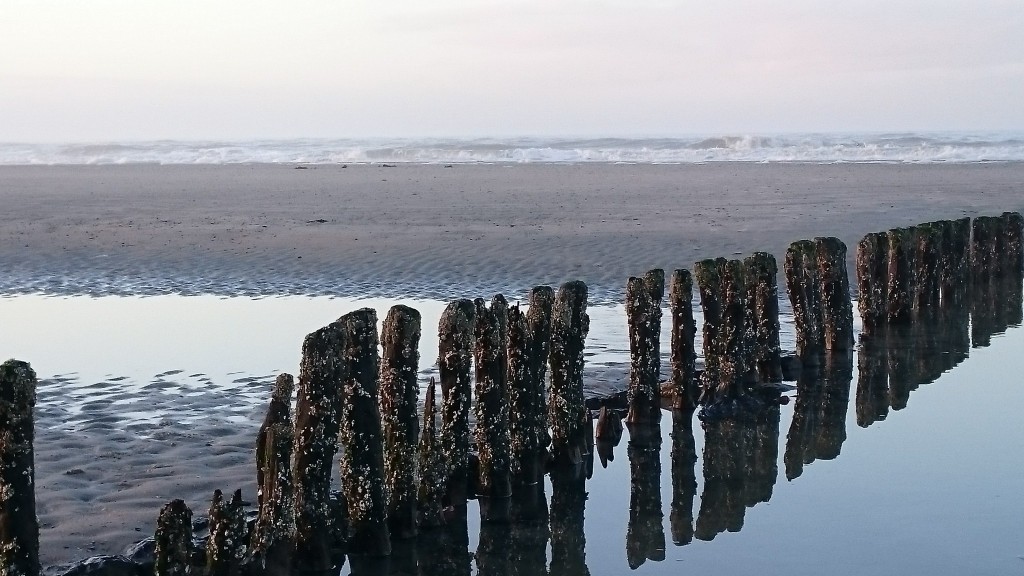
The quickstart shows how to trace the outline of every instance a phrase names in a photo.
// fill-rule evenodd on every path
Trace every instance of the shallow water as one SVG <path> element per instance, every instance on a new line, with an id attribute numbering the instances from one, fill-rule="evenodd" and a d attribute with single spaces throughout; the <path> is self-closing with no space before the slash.
<path id="1" fill-rule="evenodd" d="M 544 486 L 549 523 L 480 527 L 477 504 L 471 502 L 462 535 L 424 535 L 417 553 L 423 574 L 625 574 L 725 573 L 730 574 L 1009 574 L 1024 570 L 1024 498 L 1019 477 L 1024 467 L 1024 395 L 1020 291 L 1007 294 L 993 292 L 962 309 L 945 311 L 910 328 L 862 340 L 855 354 L 825 362 L 821 373 L 805 372 L 791 403 L 750 416 L 702 426 L 693 415 L 675 417 L 663 411 L 659 441 L 630 442 L 628 431 L 605 466 L 595 460 L 592 479 L 560 477 Z M 397 300 L 280 297 L 259 299 L 167 296 L 149 298 L 20 296 L 0 297 L 0 353 L 32 362 L 40 376 L 38 425 L 74 429 L 102 423 L 142 435 L 155 428 L 218 415 L 250 422 L 262 416 L 274 375 L 297 369 L 303 335 L 354 309 L 372 305 L 381 319 Z M 630 362 L 622 306 L 593 306 L 586 386 L 607 389 L 623 386 Z M 436 348 L 434 329 L 444 303 L 401 301 L 423 312 L 422 378 L 432 375 Z M 792 348 L 792 329 L 785 317 L 782 347 Z M 412 555 L 394 554 L 395 574 Z M 341 573 L 353 573 L 350 561 Z"/>

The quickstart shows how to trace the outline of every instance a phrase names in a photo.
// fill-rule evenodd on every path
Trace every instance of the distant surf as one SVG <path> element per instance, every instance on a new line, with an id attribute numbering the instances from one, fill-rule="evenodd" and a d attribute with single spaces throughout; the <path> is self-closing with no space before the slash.
<path id="1" fill-rule="evenodd" d="M 852 163 L 963 163 L 1024 161 L 1024 133 L 920 133 L 733 135 L 654 138 L 547 138 L 533 137 L 458 139 L 432 138 L 408 139 L 267 139 L 228 141 L 158 141 L 53 143 L 0 143 L 0 165 L 209 164 L 284 163 L 312 164 L 387 163 L 441 164 L 454 163 L 610 163 L 671 164 L 726 162 Z"/>

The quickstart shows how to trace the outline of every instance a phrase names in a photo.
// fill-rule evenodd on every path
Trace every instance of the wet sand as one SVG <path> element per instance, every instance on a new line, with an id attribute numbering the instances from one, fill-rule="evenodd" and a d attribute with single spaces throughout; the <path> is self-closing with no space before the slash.
<path id="1" fill-rule="evenodd" d="M 780 256 L 791 241 L 822 235 L 837 236 L 851 246 L 866 233 L 929 220 L 1024 209 L 1024 163 L 940 165 L 838 164 L 726 164 L 698 165 L 397 165 L 310 166 L 302 170 L 292 165 L 0 167 L 0 292 L 51 291 L 66 293 L 370 294 L 446 298 L 510 290 L 580 278 L 589 283 L 594 299 L 619 301 L 626 278 L 654 267 L 690 267 L 695 260 L 764 250 Z"/>
<path id="2" fill-rule="evenodd" d="M 0 294 L 46 291 L 67 294 L 158 294 L 162 293 L 396 295 L 440 298 L 476 296 L 576 278 L 587 280 L 596 301 L 619 301 L 627 277 L 653 267 L 689 267 L 698 259 L 766 250 L 781 257 L 790 241 L 833 234 L 852 246 L 865 233 L 929 220 L 1024 210 L 1024 164 L 952 165 L 840 165 L 714 164 L 698 165 L 349 166 L 176 166 L 0 167 Z M 37 431 L 37 479 L 44 566 L 122 550 L 127 544 L 150 535 L 157 511 L 169 498 L 182 497 L 201 515 L 213 490 L 242 487 L 250 500 L 255 498 L 253 452 L 257 414 L 250 424 L 207 422 L 187 430 L 170 427 L 145 439 L 101 425 L 77 433 L 45 428 Z M 40 414 L 40 420 L 59 424 L 60 414 Z"/>

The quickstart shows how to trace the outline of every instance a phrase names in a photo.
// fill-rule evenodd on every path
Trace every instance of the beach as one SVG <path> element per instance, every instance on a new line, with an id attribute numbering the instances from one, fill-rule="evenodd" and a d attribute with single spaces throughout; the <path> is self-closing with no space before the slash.
<path id="1" fill-rule="evenodd" d="M 847 243 L 851 263 L 856 242 L 866 233 L 928 221 L 1024 210 L 1024 163 L 962 164 L 795 164 L 722 163 L 677 165 L 623 164 L 250 165 L 0 166 L 0 294 L 113 295 L 152 296 L 170 294 L 261 297 L 287 295 L 448 299 L 486 297 L 500 291 L 521 296 L 530 286 L 584 279 L 595 303 L 621 303 L 626 279 L 652 268 L 691 268 L 696 260 L 768 251 L 781 261 L 790 241 L 832 235 Z M 71 432 L 59 424 L 70 416 L 60 409 L 60 381 L 41 384 L 36 437 L 36 481 L 44 567 L 99 554 L 119 554 L 130 544 L 152 534 L 157 511 L 170 498 L 184 498 L 200 515 L 214 490 L 242 488 L 247 500 L 255 500 L 254 442 L 262 411 L 239 412 L 234 420 L 210 419 L 188 427 L 163 426 L 141 434 L 97 417 Z M 215 411 L 218 397 L 197 395 L 190 402 Z M 253 385 L 269 397 L 270 376 L 261 373 Z M 95 410 L 116 421 L 116 410 L 105 404 Z M 423 339 L 436 339 L 435 326 L 423 325 Z M 19 358 L 31 362 L 41 374 L 53 375 L 31 358 Z M 0 319 L 0 330 L 17 331 L 18 327 Z M 274 369 L 297 373 L 297 364 Z"/>
<path id="2" fill-rule="evenodd" d="M 423 296 L 449 299 L 582 278 L 596 300 L 619 301 L 626 278 L 652 268 L 691 267 L 696 260 L 766 251 L 781 257 L 792 240 L 834 235 L 852 247 L 865 233 L 937 219 L 1024 209 L 1024 163 L 970 164 L 785 164 L 723 163 L 698 165 L 564 164 L 490 165 L 244 165 L 0 166 L 0 259 L 2 292 L 46 291 L 83 293 L 360 294 Z"/>

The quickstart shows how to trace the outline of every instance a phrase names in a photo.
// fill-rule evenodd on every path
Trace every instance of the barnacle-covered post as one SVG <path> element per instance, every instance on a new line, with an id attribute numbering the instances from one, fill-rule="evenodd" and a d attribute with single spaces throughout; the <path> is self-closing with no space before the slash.
<path id="1" fill-rule="evenodd" d="M 469 463 L 469 414 L 472 392 L 472 378 L 471 373 L 475 306 L 472 300 L 463 299 L 450 302 L 442 314 L 439 324 L 439 356 L 438 363 L 442 395 L 442 420 L 440 434 L 440 443 L 447 471 L 446 487 L 448 502 L 457 508 L 464 508 L 467 498 Z"/>
<path id="2" fill-rule="evenodd" d="M 210 533 L 206 548 L 206 576 L 230 576 L 237 575 L 246 552 L 246 543 L 248 539 L 248 532 L 240 489 L 235 491 L 230 501 L 225 501 L 220 490 L 214 492 L 208 518 Z"/>
<path id="3" fill-rule="evenodd" d="M 40 573 L 39 552 L 39 528 L 36 512 L 34 485 L 34 427 L 33 412 L 36 399 L 36 374 L 28 363 L 11 359 L 0 365 L 0 574 L 15 576 L 36 576 Z"/>
<path id="4" fill-rule="evenodd" d="M 782 380 L 779 311 L 777 280 L 778 267 L 774 256 L 765 252 L 756 252 L 744 260 L 747 280 L 747 291 L 746 298 L 752 324 L 748 328 L 753 334 L 753 348 L 751 352 L 755 370 L 760 381 L 767 382 L 778 382 Z"/>
<path id="5" fill-rule="evenodd" d="M 511 453 L 511 468 L 513 485 L 531 485 L 540 481 L 543 475 L 542 461 L 550 441 L 548 430 L 547 407 L 545 385 L 551 336 L 551 319 L 555 293 L 549 286 L 539 286 L 532 289 L 529 296 L 529 308 L 524 316 L 515 305 L 508 312 L 508 374 L 509 422 Z"/>
<path id="6" fill-rule="evenodd" d="M 910 321 L 914 295 L 916 291 L 913 276 L 913 269 L 914 239 L 916 235 L 916 229 L 912 227 L 892 229 L 887 232 L 888 246 L 887 281 L 887 323 L 892 324 L 903 324 Z"/>
<path id="7" fill-rule="evenodd" d="M 509 432 L 507 391 L 508 369 L 508 306 L 504 297 L 499 294 L 494 296 L 489 309 L 483 299 L 475 299 L 475 393 L 476 397 L 474 437 L 479 460 L 478 473 L 478 494 L 481 498 L 480 514 L 483 521 L 500 521 L 507 518 L 507 499 L 511 494 Z"/>
<path id="8" fill-rule="evenodd" d="M 348 506 L 348 544 L 350 549 L 364 556 L 385 556 L 391 553 L 384 488 L 384 467 L 380 415 L 377 398 L 377 382 L 379 371 L 377 316 L 373 308 L 363 308 L 345 315 L 339 320 L 343 333 L 342 363 L 344 375 L 339 443 L 342 448 L 340 463 L 341 485 Z"/>
<path id="9" fill-rule="evenodd" d="M 917 288 L 915 295 L 914 310 L 917 316 L 927 315 L 935 312 L 940 298 L 940 272 L 942 248 L 942 225 L 938 222 L 919 224 L 917 228 L 915 259 L 915 275 Z"/>
<path id="10" fill-rule="evenodd" d="M 528 329 L 526 315 L 520 311 L 517 303 L 508 309 L 508 341 L 507 346 L 508 368 L 510 469 L 513 485 L 531 484 L 538 480 L 540 441 L 538 419 L 544 412 L 544 404 L 538 404 L 531 372 L 531 361 L 532 335 Z M 538 399 L 543 400 L 543 393 Z"/>
<path id="11" fill-rule="evenodd" d="M 664 270 L 656 269 L 648 272 L 643 278 L 633 277 L 628 279 L 626 289 L 626 310 L 629 328 L 629 335 L 631 366 L 628 393 L 629 411 L 626 422 L 640 424 L 657 421 L 660 416 L 660 390 L 659 386 L 660 366 L 660 348 L 661 302 L 664 291 Z"/>
<path id="12" fill-rule="evenodd" d="M 958 307 L 964 300 L 969 289 L 971 238 L 971 221 L 969 217 L 944 222 L 942 228 L 942 241 L 943 249 L 940 259 L 940 304 L 944 307 Z"/>
<path id="13" fill-rule="evenodd" d="M 695 263 L 695 274 L 700 290 L 705 319 L 704 326 L 704 341 L 705 371 L 700 379 L 703 390 L 702 403 L 711 404 L 723 399 L 736 397 L 741 393 L 744 380 L 750 371 L 751 365 L 748 349 L 747 313 L 745 304 L 746 284 L 744 266 L 740 260 L 713 259 Z"/>
<path id="14" fill-rule="evenodd" d="M 345 368 L 342 361 L 343 335 L 341 323 L 335 322 L 306 336 L 303 344 L 296 404 L 293 473 L 295 505 L 295 569 L 302 571 L 321 571 L 331 569 L 333 564 L 331 551 L 332 545 L 329 530 L 331 470 L 338 443 L 339 423 L 342 394 L 341 390 Z"/>
<path id="15" fill-rule="evenodd" d="M 797 353 L 803 357 L 809 357 L 814 353 L 824 348 L 823 324 L 820 287 L 816 257 L 816 243 L 811 240 L 800 240 L 791 244 L 787 251 L 784 264 L 787 287 L 793 311 L 796 334 Z"/>
<path id="16" fill-rule="evenodd" d="M 673 397 L 672 404 L 674 410 L 688 410 L 695 406 L 699 395 L 695 375 L 696 362 L 695 341 L 696 327 L 692 309 L 693 279 L 689 271 L 684 269 L 673 270 L 670 281 L 669 297 L 672 320 L 671 353 L 671 377 Z"/>
<path id="17" fill-rule="evenodd" d="M 283 373 L 277 377 L 269 408 L 259 432 L 256 449 L 258 514 L 251 539 L 250 553 L 263 567 L 275 572 L 287 571 L 290 566 L 294 525 L 293 480 L 290 466 L 294 438 L 291 416 L 291 398 L 295 383 L 291 374 Z"/>
<path id="18" fill-rule="evenodd" d="M 887 294 L 888 240 L 886 233 L 868 233 L 858 244 L 855 258 L 858 289 L 858 308 L 862 321 L 862 330 L 865 335 L 875 334 L 885 323 L 887 315 Z"/>
<path id="19" fill-rule="evenodd" d="M 183 500 L 176 499 L 171 501 L 162 508 L 159 514 L 155 535 L 155 576 L 184 576 L 191 573 L 192 540 L 192 513 Z"/>
<path id="20" fill-rule="evenodd" d="M 1024 275 L 1024 229 L 1024 217 L 1018 212 L 1006 212 L 1001 215 L 1002 223 L 1003 239 L 1002 244 L 1003 248 L 1002 255 L 1004 262 L 1002 269 L 1006 277 L 1018 278 Z"/>
<path id="21" fill-rule="evenodd" d="M 417 525 L 421 528 L 432 528 L 442 524 L 442 501 L 445 497 L 447 486 L 447 471 L 436 428 L 436 380 L 431 378 L 425 396 L 422 432 L 419 437 L 418 458 L 419 480 L 417 491 Z"/>
<path id="22" fill-rule="evenodd" d="M 381 335 L 382 355 L 379 398 L 384 450 L 385 489 L 389 530 L 393 539 L 410 538 L 416 534 L 417 496 L 416 472 L 419 423 L 417 410 L 418 392 L 417 376 L 419 361 L 419 342 L 421 334 L 421 315 L 417 310 L 403 305 L 392 306 L 384 321 Z"/>
<path id="23" fill-rule="evenodd" d="M 997 250 L 998 236 L 1000 225 L 999 217 L 979 216 L 974 219 L 972 223 L 971 263 L 972 279 L 973 283 L 982 283 L 989 282 L 993 277 L 999 257 Z"/>
<path id="24" fill-rule="evenodd" d="M 846 263 L 847 247 L 842 241 L 834 237 L 815 238 L 818 279 L 820 283 L 822 330 L 824 349 L 831 351 L 841 351 L 850 350 L 854 345 L 852 303 L 850 297 L 850 288 Z"/>
<path id="25" fill-rule="evenodd" d="M 552 450 L 557 463 L 564 464 L 580 464 L 589 451 L 587 433 L 589 415 L 584 403 L 582 380 L 584 365 L 584 346 L 589 327 L 589 317 L 586 312 L 588 292 L 586 284 L 581 281 L 571 281 L 562 285 L 557 292 L 552 313 L 550 353 L 549 357 L 551 374 L 548 396 L 549 419 L 552 433 Z"/>

